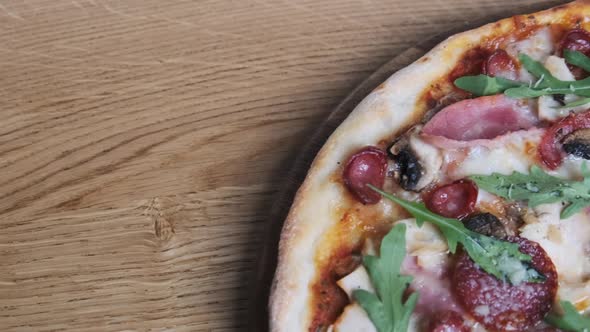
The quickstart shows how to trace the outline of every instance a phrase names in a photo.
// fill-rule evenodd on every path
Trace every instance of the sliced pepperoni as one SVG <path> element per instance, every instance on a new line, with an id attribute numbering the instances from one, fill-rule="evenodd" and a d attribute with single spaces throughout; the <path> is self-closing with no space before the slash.
<path id="1" fill-rule="evenodd" d="M 483 64 L 482 73 L 494 77 L 500 77 L 513 80 L 517 79 L 517 68 L 516 63 L 512 57 L 504 50 L 498 49 L 487 58 L 487 59 Z"/>
<path id="2" fill-rule="evenodd" d="M 576 51 L 583 53 L 588 56 L 590 56 L 590 34 L 586 30 L 580 29 L 574 29 L 567 32 L 559 43 L 558 54 L 562 56 L 565 49 Z M 584 77 L 584 71 L 580 68 L 570 65 L 568 65 L 572 71 L 576 79 L 580 79 Z"/>
<path id="3" fill-rule="evenodd" d="M 506 237 L 507 241 L 519 244 L 521 252 L 528 254 L 532 257 L 531 265 L 546 277 L 543 282 L 524 282 L 514 285 L 500 280 L 480 269 L 466 253 L 460 253 L 453 275 L 453 288 L 458 300 L 472 317 L 489 329 L 496 331 L 524 331 L 536 325 L 550 311 L 557 292 L 557 274 L 554 264 L 541 246 L 536 243 L 520 237 Z"/>
<path id="4" fill-rule="evenodd" d="M 466 326 L 464 324 L 464 320 L 462 316 L 458 313 L 454 311 L 446 311 L 438 314 L 433 318 L 427 331 L 434 332 L 468 332 L 471 330 Z"/>
<path id="5" fill-rule="evenodd" d="M 387 167 L 387 154 L 382 150 L 373 146 L 369 146 L 352 155 L 346 164 L 343 174 L 344 183 L 351 193 L 363 204 L 375 204 L 380 201 L 381 195 L 368 187 L 367 184 L 370 184 L 378 188 L 382 188 L 384 183 Z"/>
<path id="6" fill-rule="evenodd" d="M 454 82 L 458 78 L 463 76 L 472 75 L 477 75 L 481 73 L 483 65 L 489 54 L 489 51 L 478 48 L 474 48 L 466 52 L 449 75 L 449 81 Z"/>
<path id="7" fill-rule="evenodd" d="M 590 34 L 586 30 L 580 29 L 574 29 L 566 33 L 560 42 L 559 47 L 559 54 L 563 56 L 563 50 L 567 49 L 570 50 L 578 51 L 587 55 L 590 55 Z"/>
<path id="8" fill-rule="evenodd" d="M 551 169 L 555 169 L 561 165 L 565 154 L 562 148 L 562 139 L 576 130 L 590 128 L 590 111 L 576 114 L 572 114 L 562 119 L 548 128 L 542 138 L 538 148 L 540 159 L 547 168 Z"/>
<path id="9" fill-rule="evenodd" d="M 470 214 L 474 211 L 476 200 L 477 202 L 478 190 L 474 182 L 467 180 L 459 180 L 452 183 L 438 187 L 429 192 L 424 195 L 424 200 L 427 208 L 433 212 L 449 218 L 463 218 Z"/>
<path id="10" fill-rule="evenodd" d="M 503 95 L 494 95 L 460 101 L 444 108 L 433 117 L 422 129 L 423 134 L 431 136 L 439 136 L 458 141 L 469 141 L 479 139 L 491 139 L 510 132 L 533 127 L 538 123 L 538 119 L 534 116 L 531 105 L 521 100 L 509 98 Z"/>

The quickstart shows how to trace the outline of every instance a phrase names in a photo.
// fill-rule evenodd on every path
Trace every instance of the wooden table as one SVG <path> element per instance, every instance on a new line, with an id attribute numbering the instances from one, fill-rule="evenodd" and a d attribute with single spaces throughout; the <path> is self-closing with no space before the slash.
<path id="1" fill-rule="evenodd" d="M 563 1 L 466 0 L 440 1 L 424 0 L 400 1 L 358 0 L 293 1 L 287 0 L 191 1 L 18 0 L 0 2 L 0 249 L 0 331 L 200 331 L 245 330 L 248 317 L 248 281 L 252 276 L 267 221 L 267 215 L 301 146 L 339 101 L 378 67 L 408 47 L 469 21 L 484 22 L 498 17 L 540 9 Z"/>

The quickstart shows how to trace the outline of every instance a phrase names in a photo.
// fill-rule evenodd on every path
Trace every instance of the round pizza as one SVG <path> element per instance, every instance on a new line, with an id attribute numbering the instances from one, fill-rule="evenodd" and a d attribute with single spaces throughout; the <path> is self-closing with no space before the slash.
<path id="1" fill-rule="evenodd" d="M 278 264 L 269 302 L 271 331 L 367 331 L 390 332 L 417 331 L 590 331 L 590 166 L 585 162 L 590 159 L 590 2 L 578 1 L 537 13 L 512 17 L 452 36 L 411 65 L 399 71 L 370 93 L 334 132 L 317 155 L 293 203 L 281 235 Z"/>

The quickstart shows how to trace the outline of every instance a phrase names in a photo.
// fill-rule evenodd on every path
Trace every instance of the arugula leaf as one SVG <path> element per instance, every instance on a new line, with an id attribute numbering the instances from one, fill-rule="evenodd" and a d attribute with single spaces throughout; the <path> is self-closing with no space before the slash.
<path id="1" fill-rule="evenodd" d="M 407 201 L 387 193 L 371 185 L 367 185 L 373 190 L 380 193 L 384 197 L 396 203 L 405 209 L 416 218 L 416 222 L 420 226 L 426 221 L 436 225 L 446 238 L 450 252 L 455 254 L 458 243 L 462 244 L 463 248 L 473 260 L 477 264 L 485 271 L 499 279 L 515 284 L 525 281 L 539 282 L 544 280 L 544 276 L 530 266 L 531 256 L 520 252 L 518 244 L 507 242 L 480 234 L 467 229 L 459 220 L 438 215 L 427 209 L 424 204 L 420 203 Z"/>
<path id="2" fill-rule="evenodd" d="M 581 106 L 588 104 L 590 104 L 590 98 L 586 97 L 587 98 L 582 98 L 578 100 L 571 102 L 559 107 L 556 107 L 556 109 L 566 109 Z"/>
<path id="3" fill-rule="evenodd" d="M 504 93 L 507 96 L 511 98 L 535 98 L 546 95 L 555 94 L 563 94 L 566 92 L 561 92 L 557 93 L 552 89 L 535 89 L 531 87 L 525 86 L 519 86 L 521 87 L 512 88 L 505 90 Z"/>
<path id="4" fill-rule="evenodd" d="M 558 328 L 566 331 L 581 332 L 590 332 L 590 317 L 587 317 L 579 313 L 571 302 L 567 301 L 560 301 L 560 304 L 564 312 L 562 316 L 551 314 L 547 315 L 545 319 L 548 323 Z"/>
<path id="5" fill-rule="evenodd" d="M 590 71 L 590 58 L 578 51 L 574 51 L 566 49 L 564 51 L 564 57 L 566 61 L 567 62 L 571 64 L 581 68 L 587 71 Z"/>
<path id="6" fill-rule="evenodd" d="M 581 96 L 590 97 L 590 81 L 588 78 L 583 80 L 575 81 L 562 81 L 554 77 L 541 63 L 534 60 L 526 54 L 519 54 L 519 59 L 522 64 L 532 75 L 536 76 L 540 80 L 532 86 L 522 84 L 520 87 L 507 89 L 504 93 L 509 97 L 518 98 L 532 98 L 544 95 L 561 94 L 573 94 Z"/>
<path id="7" fill-rule="evenodd" d="M 530 84 L 501 78 L 482 75 L 461 77 L 455 80 L 455 86 L 479 96 L 503 93 L 507 96 L 513 98 L 536 98 L 544 95 L 565 94 L 572 94 L 584 97 L 590 97 L 590 77 L 577 81 L 562 81 L 553 76 L 540 62 L 536 61 L 526 54 L 519 54 L 519 59 L 525 69 L 538 79 L 534 84 Z M 575 54 L 572 59 L 572 54 L 565 52 L 570 55 L 570 59 L 580 65 L 590 65 L 590 59 L 582 54 Z"/>
<path id="8" fill-rule="evenodd" d="M 515 81 L 498 77 L 492 77 L 485 75 L 478 75 L 474 76 L 466 76 L 458 78 L 454 81 L 455 86 L 479 96 L 484 96 L 498 94 L 510 88 L 518 87 L 522 85 L 522 83 Z"/>
<path id="9" fill-rule="evenodd" d="M 380 257 L 367 255 L 363 259 L 363 264 L 367 269 L 372 282 L 375 287 L 377 295 L 364 290 L 354 290 L 353 297 L 367 313 L 379 332 L 407 332 L 410 317 L 417 302 L 418 296 L 416 292 L 412 293 L 404 304 L 403 296 L 406 289 L 412 280 L 412 276 L 402 276 L 399 271 L 406 254 L 406 224 L 399 223 L 383 238 L 380 249 Z"/>
<path id="10" fill-rule="evenodd" d="M 534 207 L 546 203 L 565 202 L 570 204 L 561 212 L 560 218 L 564 219 L 569 218 L 583 208 L 590 205 L 590 173 L 585 163 L 582 166 L 583 181 L 578 181 L 566 180 L 549 175 L 540 168 L 536 166 L 532 166 L 529 174 L 514 172 L 510 175 L 506 175 L 495 173 L 488 175 L 478 175 L 469 177 L 481 188 L 489 192 L 511 200 L 528 200 L 529 206 Z"/>
<path id="11" fill-rule="evenodd" d="M 549 85 L 554 84 L 560 82 L 560 80 L 554 77 L 540 62 L 536 61 L 529 56 L 523 53 L 518 55 L 519 60 L 526 70 L 539 79 L 539 81 L 535 84 L 535 88 L 545 88 Z"/>

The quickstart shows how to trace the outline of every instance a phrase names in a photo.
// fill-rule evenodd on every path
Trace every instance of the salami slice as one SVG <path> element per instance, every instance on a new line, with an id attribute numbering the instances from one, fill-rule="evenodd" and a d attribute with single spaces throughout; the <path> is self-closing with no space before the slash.
<path id="1" fill-rule="evenodd" d="M 482 73 L 491 76 L 496 77 L 500 77 L 514 80 L 518 78 L 517 68 L 516 63 L 510 55 L 505 51 L 501 49 L 498 49 L 487 58 L 483 65 Z"/>
<path id="2" fill-rule="evenodd" d="M 496 331 L 524 331 L 536 325 L 550 310 L 556 295 L 557 287 L 557 274 L 554 264 L 543 249 L 536 243 L 520 237 L 507 237 L 507 241 L 519 244 L 521 252 L 531 255 L 532 259 L 531 265 L 545 276 L 545 280 L 541 282 L 523 282 L 517 285 L 513 285 L 498 279 L 481 270 L 466 253 L 460 253 L 453 275 L 453 287 L 459 301 L 470 315 L 489 329 Z"/>
<path id="3" fill-rule="evenodd" d="M 563 57 L 563 51 L 567 49 L 583 53 L 588 56 L 590 55 L 590 34 L 586 30 L 580 29 L 573 29 L 566 33 L 560 42 L 558 50 L 558 54 Z M 572 65 L 568 65 L 572 71 L 576 79 L 580 79 L 585 76 L 584 71 L 580 68 L 576 67 Z"/>
<path id="4" fill-rule="evenodd" d="M 384 151 L 373 146 L 369 146 L 352 155 L 346 164 L 343 174 L 344 183 L 351 193 L 363 204 L 375 204 L 379 202 L 381 198 L 380 194 L 370 189 L 366 184 L 370 184 L 378 188 L 382 188 L 385 178 L 387 167 L 387 156 Z"/>
<path id="5" fill-rule="evenodd" d="M 559 46 L 559 54 L 562 55 L 565 49 L 582 52 L 587 55 L 590 55 L 590 34 L 586 31 L 582 29 L 574 29 L 566 33 L 562 39 Z"/>

